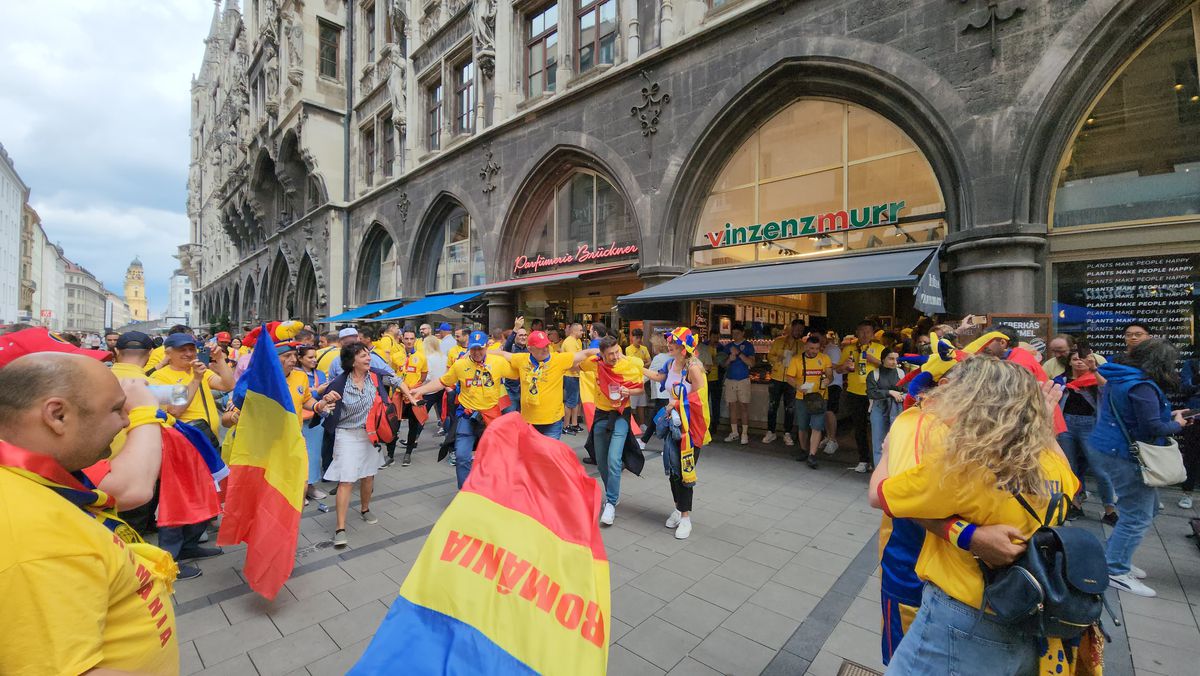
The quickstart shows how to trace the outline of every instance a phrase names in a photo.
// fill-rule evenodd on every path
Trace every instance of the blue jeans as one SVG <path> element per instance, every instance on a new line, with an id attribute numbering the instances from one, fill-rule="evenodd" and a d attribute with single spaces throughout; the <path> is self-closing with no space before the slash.
<path id="1" fill-rule="evenodd" d="M 516 411 L 520 411 L 521 395 L 520 381 L 510 380 L 505 379 L 503 382 L 505 389 L 509 396 L 511 405 L 502 411 L 505 413 Z"/>
<path id="2" fill-rule="evenodd" d="M 170 554 L 177 561 L 182 554 L 200 547 L 200 539 L 207 529 L 208 520 L 197 524 L 173 527 L 160 527 L 158 531 L 158 546 Z"/>
<path id="3" fill-rule="evenodd" d="M 1116 498 L 1112 483 L 1107 476 L 1096 463 L 1091 460 L 1091 453 L 1088 448 L 1087 440 L 1095 426 L 1095 416 L 1065 415 L 1067 430 L 1057 436 L 1058 442 L 1068 459 L 1073 472 L 1081 483 L 1081 490 L 1086 490 L 1085 475 L 1090 469 L 1099 487 L 1099 496 L 1104 506 L 1115 506 Z"/>
<path id="4" fill-rule="evenodd" d="M 323 426 L 309 427 L 306 420 L 302 428 L 302 437 L 304 438 L 308 454 L 309 466 L 307 483 L 311 485 L 316 484 L 321 481 L 322 464 L 321 459 L 321 454 L 324 432 Z"/>
<path id="5" fill-rule="evenodd" d="M 628 420 L 622 417 L 617 419 L 610 429 L 610 420 L 606 412 L 597 410 L 593 426 L 594 442 L 598 469 L 605 487 L 605 502 L 616 506 L 619 500 L 621 475 L 623 470 L 623 451 L 626 439 L 630 429 Z"/>
<path id="6" fill-rule="evenodd" d="M 545 424 L 536 424 L 532 425 L 538 432 L 547 437 L 557 440 L 561 438 L 563 427 L 563 422 L 561 419 L 553 423 Z"/>
<path id="7" fill-rule="evenodd" d="M 1090 456 L 1091 462 L 1109 477 L 1117 496 L 1116 505 L 1120 518 L 1110 534 L 1106 547 L 1106 557 L 1109 575 L 1123 575 L 1130 571 L 1133 554 L 1152 525 L 1158 501 L 1157 489 L 1144 485 L 1139 466 L 1130 459 L 1094 451 Z"/>
<path id="8" fill-rule="evenodd" d="M 894 420 L 902 411 L 901 404 L 890 399 L 872 400 L 870 412 L 870 422 L 872 434 L 872 445 L 874 464 L 879 465 L 882 453 L 882 444 Z"/>
<path id="9" fill-rule="evenodd" d="M 578 376 L 564 376 L 563 380 L 564 402 L 564 406 L 569 409 L 580 406 L 580 385 Z"/>
<path id="10" fill-rule="evenodd" d="M 468 419 L 460 417 L 451 418 L 457 426 L 454 448 L 455 452 L 455 469 L 458 487 L 461 489 L 469 474 L 472 466 L 474 452 L 477 442 L 472 423 Z"/>
<path id="11" fill-rule="evenodd" d="M 984 673 L 997 676 L 1038 674 L 1039 657 L 1035 642 L 1030 634 L 993 622 L 982 612 L 952 598 L 932 583 L 927 583 L 923 591 L 921 604 L 912 624 L 890 660 L 886 673 L 907 676 L 943 676 L 947 674 L 967 674 Z"/>

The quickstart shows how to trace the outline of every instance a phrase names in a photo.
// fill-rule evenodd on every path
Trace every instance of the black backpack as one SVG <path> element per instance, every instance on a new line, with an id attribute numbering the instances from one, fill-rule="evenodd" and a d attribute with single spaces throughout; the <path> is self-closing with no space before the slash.
<path id="1" fill-rule="evenodd" d="M 1068 500 L 1063 494 L 1053 494 L 1045 518 L 1040 517 L 1021 494 L 1013 494 L 1021 506 L 1043 525 L 1030 537 L 1027 551 L 1012 565 L 996 571 L 983 566 L 985 585 L 983 601 L 984 609 L 994 614 L 994 619 L 1003 624 L 1029 627 L 1038 635 L 1069 640 L 1080 636 L 1091 626 L 1099 623 L 1105 604 L 1104 595 L 1109 583 L 1104 546 L 1095 535 L 1080 528 L 1051 526 L 1053 519 L 1062 522 Z"/>

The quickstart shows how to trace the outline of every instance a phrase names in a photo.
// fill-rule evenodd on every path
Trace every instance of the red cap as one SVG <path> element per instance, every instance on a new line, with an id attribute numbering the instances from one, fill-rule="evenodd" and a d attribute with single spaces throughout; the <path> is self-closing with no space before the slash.
<path id="1" fill-rule="evenodd" d="M 216 339 L 218 343 L 231 343 L 232 339 L 231 334 L 223 331 L 216 334 Z"/>
<path id="2" fill-rule="evenodd" d="M 75 346 L 59 335 L 45 328 L 35 327 L 0 336 L 0 368 L 23 356 L 41 352 L 58 352 L 78 354 L 106 361 L 111 355 L 108 351 L 83 349 Z"/>
<path id="3" fill-rule="evenodd" d="M 547 335 L 544 331 L 533 331 L 529 333 L 527 341 L 530 347 L 539 348 L 547 348 L 551 343 Z"/>

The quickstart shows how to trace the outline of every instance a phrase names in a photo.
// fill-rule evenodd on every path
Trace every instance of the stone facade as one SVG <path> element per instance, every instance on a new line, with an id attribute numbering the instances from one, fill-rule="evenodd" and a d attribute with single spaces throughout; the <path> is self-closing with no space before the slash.
<path id="1" fill-rule="evenodd" d="M 919 145 L 941 183 L 949 226 L 944 255 L 951 312 L 1031 312 L 1046 309 L 1048 216 L 1058 168 L 1079 122 L 1109 79 L 1155 31 L 1192 4 L 1181 0 L 1004 0 L 807 0 L 779 1 L 619 0 L 613 62 L 579 74 L 575 0 L 558 2 L 560 51 L 554 92 L 532 95 L 526 91 L 528 19 L 545 5 L 440 0 L 384 3 L 375 4 L 375 61 L 363 62 L 362 30 L 347 29 L 354 79 L 350 99 L 348 162 L 337 156 L 311 167 L 327 186 L 332 176 L 349 181 L 343 203 L 329 203 L 275 231 L 263 228 L 234 248 L 217 197 L 229 192 L 192 190 L 194 222 L 203 221 L 202 271 L 191 267 L 204 317 L 237 308 L 237 289 L 263 288 L 270 268 L 271 289 L 291 290 L 301 255 L 320 261 L 321 311 L 335 312 L 372 299 L 364 284 L 379 282 L 363 265 L 366 248 L 383 233 L 395 246 L 395 295 L 413 299 L 432 291 L 438 226 L 449 205 L 460 205 L 469 215 L 482 250 L 487 282 L 505 281 L 530 232 L 529 205 L 534 196 L 571 168 L 586 168 L 604 175 L 623 195 L 640 237 L 639 275 L 648 285 L 688 270 L 698 214 L 716 175 L 750 130 L 797 97 L 825 97 L 864 106 L 894 122 Z M 442 116 L 430 115 L 434 84 L 450 85 L 467 58 L 475 64 L 472 124 L 463 130 L 450 87 L 442 87 Z M 206 185 L 219 185 L 226 168 L 209 143 L 192 166 Z M 391 176 L 380 171 L 381 114 L 397 121 Z M 281 121 L 251 139 L 266 155 L 288 126 Z M 218 68 L 207 61 L 195 88 L 202 102 Z M 298 122 L 303 104 L 284 101 L 279 115 Z M 301 138 L 342 139 L 332 123 Z M 381 43 L 385 18 L 394 43 Z M 364 22 L 358 2 L 349 23 Z M 301 223 L 312 239 L 293 238 Z M 235 50 L 238 38 L 218 38 Z M 230 32 L 228 9 L 220 35 Z M 267 293 L 265 303 L 285 297 Z"/>

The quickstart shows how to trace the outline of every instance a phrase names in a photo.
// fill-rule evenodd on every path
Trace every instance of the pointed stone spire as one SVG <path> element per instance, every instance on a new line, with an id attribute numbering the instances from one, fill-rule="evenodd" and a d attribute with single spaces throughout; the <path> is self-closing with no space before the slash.
<path id="1" fill-rule="evenodd" d="M 214 12 L 210 26 L 210 30 L 207 39 L 211 41 L 219 38 L 221 25 L 221 0 L 214 0 Z"/>

